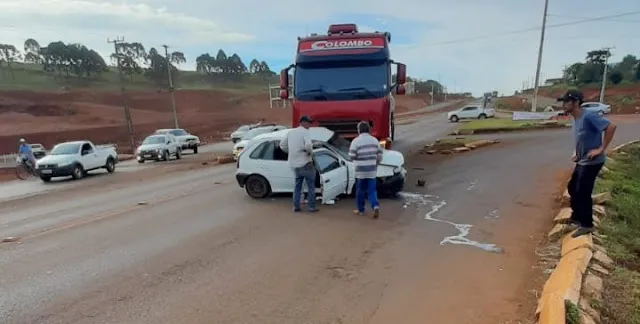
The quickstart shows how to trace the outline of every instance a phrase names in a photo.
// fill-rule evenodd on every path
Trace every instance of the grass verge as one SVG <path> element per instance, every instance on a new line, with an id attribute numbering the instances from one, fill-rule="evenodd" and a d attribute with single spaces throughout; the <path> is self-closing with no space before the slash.
<path id="1" fill-rule="evenodd" d="M 616 263 L 616 268 L 605 281 L 605 287 L 602 304 L 600 306 L 604 324 L 640 324 L 640 144 L 634 144 L 627 147 L 613 156 L 613 160 L 609 160 L 606 165 L 610 171 L 603 174 L 603 178 L 598 180 L 595 191 L 600 192 L 608 191 L 612 193 L 611 207 L 609 211 L 610 216 L 604 219 L 601 225 L 601 231 L 604 236 L 604 243 L 609 255 Z"/>
<path id="2" fill-rule="evenodd" d="M 542 121 L 515 121 L 510 119 L 496 118 L 491 118 L 489 119 L 475 120 L 468 122 L 466 122 L 458 128 L 459 133 L 472 132 L 475 134 L 484 133 L 518 131 L 535 129 L 558 128 L 566 127 L 564 122 Z"/>

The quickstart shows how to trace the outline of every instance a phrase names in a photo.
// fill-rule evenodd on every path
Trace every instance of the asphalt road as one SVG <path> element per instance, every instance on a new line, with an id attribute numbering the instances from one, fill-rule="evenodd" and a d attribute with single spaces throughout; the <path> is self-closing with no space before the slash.
<path id="1" fill-rule="evenodd" d="M 353 200 L 347 199 L 323 208 L 319 214 L 291 214 L 289 197 L 253 201 L 237 185 L 233 177 L 234 165 L 216 166 L 122 183 L 104 180 L 106 184 L 89 188 L 75 187 L 0 204 L 0 237 L 20 237 L 15 243 L 0 243 L 0 317 L 3 323 L 407 323 L 503 323 L 519 311 L 516 300 L 531 265 L 532 247 L 537 242 L 532 237 L 546 226 L 548 198 L 556 172 L 569 166 L 570 133 L 567 129 L 502 136 L 503 144 L 446 159 L 423 155 L 408 159 L 411 174 L 404 199 L 384 200 L 380 221 L 351 215 Z M 403 127 L 395 148 L 405 150 L 414 145 L 433 139 L 452 128 L 441 113 Z M 617 143 L 640 135 L 637 123 L 620 126 Z M 412 187 L 417 177 L 427 180 L 427 188 Z"/>

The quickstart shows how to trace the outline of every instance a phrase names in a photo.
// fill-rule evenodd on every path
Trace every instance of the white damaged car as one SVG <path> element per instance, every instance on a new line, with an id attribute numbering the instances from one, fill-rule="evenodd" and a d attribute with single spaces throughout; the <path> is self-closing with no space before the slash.
<path id="1" fill-rule="evenodd" d="M 294 173 L 287 161 L 288 154 L 279 148 L 279 142 L 291 128 L 279 131 L 260 135 L 250 140 L 238 158 L 237 165 L 236 178 L 240 187 L 244 189 L 251 198 L 263 198 L 273 193 L 292 193 L 294 188 Z M 314 145 L 313 159 L 318 171 L 316 178 L 316 190 L 321 193 L 323 203 L 330 202 L 340 195 L 355 193 L 355 166 L 348 154 L 349 142 L 329 129 L 321 127 L 311 127 L 309 133 Z M 377 171 L 378 191 L 383 193 L 396 194 L 402 190 L 407 172 L 404 167 L 404 157 L 401 152 L 390 150 L 383 150 L 383 157 Z"/>

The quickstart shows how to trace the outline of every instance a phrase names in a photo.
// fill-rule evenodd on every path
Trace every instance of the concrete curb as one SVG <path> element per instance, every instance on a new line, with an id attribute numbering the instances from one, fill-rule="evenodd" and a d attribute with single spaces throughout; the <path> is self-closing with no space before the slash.
<path id="1" fill-rule="evenodd" d="M 566 233 L 571 214 L 571 209 L 565 207 L 560 210 L 554 219 L 555 226 L 548 234 L 549 239 L 553 241 L 562 238 L 561 243 L 560 259 L 545 284 L 536 311 L 536 316 L 539 324 L 559 324 L 566 323 L 567 301 L 579 308 L 579 319 L 582 324 L 600 323 L 600 313 L 590 306 L 592 300 L 601 301 L 603 286 L 602 276 L 607 276 L 613 267 L 613 260 L 607 256 L 606 251 L 603 247 L 594 243 L 594 238 L 597 243 L 602 243 L 602 237 L 594 233 L 575 238 L 570 237 L 572 233 Z M 610 192 L 606 192 L 592 196 L 594 201 L 594 222 L 598 228 L 600 219 L 607 216 L 606 205 L 612 198 Z M 626 146 L 640 142 L 640 140 L 634 140 L 618 146 L 609 152 L 614 154 Z M 566 205 L 569 201 L 569 193 L 565 191 L 561 201 Z"/>

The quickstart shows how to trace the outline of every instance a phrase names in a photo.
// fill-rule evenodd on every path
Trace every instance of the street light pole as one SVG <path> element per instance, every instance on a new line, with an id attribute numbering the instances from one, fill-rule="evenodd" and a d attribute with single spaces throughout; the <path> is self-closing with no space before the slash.
<path id="1" fill-rule="evenodd" d="M 537 98 L 539 89 L 540 73 L 542 59 L 544 40 L 546 25 L 548 6 L 549 0 L 545 0 L 544 11 L 543 16 L 541 33 L 540 40 L 538 55 L 536 72 L 534 88 L 534 92 L 531 111 L 535 112 L 537 108 Z"/>
<path id="2" fill-rule="evenodd" d="M 168 52 L 168 45 L 161 45 L 163 46 L 165 50 L 165 54 L 169 84 L 169 89 L 171 98 L 173 115 L 174 123 L 174 128 L 179 128 L 175 98 L 174 93 L 174 89 L 172 80 L 171 69 L 171 65 Z"/>

